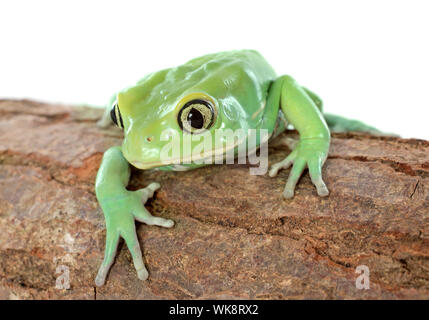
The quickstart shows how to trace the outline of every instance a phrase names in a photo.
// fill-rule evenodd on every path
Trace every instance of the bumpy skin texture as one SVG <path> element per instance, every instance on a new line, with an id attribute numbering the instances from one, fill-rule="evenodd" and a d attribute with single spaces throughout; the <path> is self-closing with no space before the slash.
<path id="1" fill-rule="evenodd" d="M 96 278 L 96 286 L 103 285 L 114 259 L 119 238 L 123 237 L 133 257 L 134 264 L 139 278 L 144 280 L 148 277 L 135 231 L 135 219 L 147 224 L 168 227 L 174 226 L 174 221 L 152 216 L 143 205 L 160 185 L 156 183 L 149 184 L 146 188 L 136 191 L 126 190 L 130 175 L 130 164 L 141 169 L 159 168 L 166 170 L 192 169 L 203 165 L 185 162 L 191 155 L 188 150 L 183 150 L 180 158 L 170 164 L 161 162 L 161 150 L 167 142 L 161 140 L 161 134 L 172 129 L 183 138 L 190 134 L 179 125 L 178 118 L 181 109 L 191 101 L 206 101 L 213 109 L 212 123 L 206 131 L 213 139 L 212 146 L 216 145 L 215 129 L 266 129 L 270 136 L 287 128 L 285 123 L 279 125 L 278 118 L 284 118 L 296 128 L 300 134 L 300 140 L 295 148 L 287 158 L 271 167 L 269 174 L 272 178 L 282 169 L 292 166 L 283 194 L 285 198 L 293 197 L 295 187 L 304 169 L 308 167 L 311 179 L 320 196 L 327 196 L 329 192 L 323 181 L 321 172 L 323 164 L 327 157 L 330 141 L 330 132 L 321 111 L 321 100 L 311 91 L 302 87 L 291 77 L 286 75 L 277 77 L 272 68 L 258 52 L 248 50 L 217 53 L 196 58 L 181 66 L 156 72 L 148 75 L 132 87 L 118 93 L 116 103 L 112 112 L 114 119 L 124 130 L 124 140 L 122 146 L 113 147 L 105 152 L 96 180 L 96 194 L 105 216 L 107 229 L 105 256 Z M 225 147 L 237 150 L 237 143 Z M 201 142 L 197 141 L 192 144 L 191 150 Z M 213 149 L 210 156 L 220 151 Z M 104 124 L 108 123 L 105 118 L 99 123 Z M 262 143 L 257 136 L 257 143 Z"/>

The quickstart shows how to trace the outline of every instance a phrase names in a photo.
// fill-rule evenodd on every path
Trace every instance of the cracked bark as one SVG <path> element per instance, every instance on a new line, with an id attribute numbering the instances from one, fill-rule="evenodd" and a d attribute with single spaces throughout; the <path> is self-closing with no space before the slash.
<path id="1" fill-rule="evenodd" d="M 122 244 L 105 286 L 95 289 L 94 278 L 103 255 L 105 233 L 103 216 L 94 196 L 94 180 L 103 152 L 110 146 L 120 144 L 121 132 L 114 128 L 100 130 L 94 124 L 101 110 L 52 105 L 28 101 L 1 100 L 0 105 L 0 258 L 0 299 L 22 298 L 95 299 L 130 298 L 144 299 L 223 298 L 278 299 L 301 298 L 358 299 L 362 298 L 429 299 L 429 142 L 420 140 L 380 137 L 351 133 L 333 135 L 329 158 L 324 168 L 324 177 L 331 193 L 328 198 L 318 198 L 307 174 L 299 182 L 294 200 L 285 200 L 280 197 L 289 171 L 281 172 L 277 178 L 249 175 L 249 165 L 211 166 L 188 172 L 145 172 L 134 170 L 129 188 L 136 189 L 157 180 L 162 186 L 146 207 L 154 214 L 176 220 L 176 226 L 170 230 L 138 224 L 137 228 L 150 276 L 147 282 L 137 280 L 130 254 Z M 370 271 L 370 290 L 357 290 L 355 283 L 357 276 L 355 270 L 358 265 L 367 265 Z M 56 289 L 56 283 L 62 272 L 57 273 L 58 266 L 66 266 L 70 273 L 70 289 Z M 270 149 L 270 164 L 284 158 L 290 150 L 274 144 Z M 296 133 L 287 133 L 290 138 L 297 138 Z"/>

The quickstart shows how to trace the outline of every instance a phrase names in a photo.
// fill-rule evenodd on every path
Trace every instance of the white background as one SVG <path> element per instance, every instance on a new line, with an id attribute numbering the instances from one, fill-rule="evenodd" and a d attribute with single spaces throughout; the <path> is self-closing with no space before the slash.
<path id="1" fill-rule="evenodd" d="M 398 133 L 405 137 L 429 138 L 428 120 L 429 100 L 429 10 L 428 1 L 267 1 L 214 0 L 210 1 L 154 1 L 142 2 L 119 1 L 115 3 L 104 1 L 2 1 L 0 5 L 0 97 L 32 98 L 44 101 L 103 105 L 113 92 L 132 84 L 147 73 L 183 63 L 196 56 L 224 50 L 250 48 L 260 51 L 280 74 L 290 74 L 299 82 L 319 94 L 325 101 L 325 111 L 363 120 L 385 131 Z"/>

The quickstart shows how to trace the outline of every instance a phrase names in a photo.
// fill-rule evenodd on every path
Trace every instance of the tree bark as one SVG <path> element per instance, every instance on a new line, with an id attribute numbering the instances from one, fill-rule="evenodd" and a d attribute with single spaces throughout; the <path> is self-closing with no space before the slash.
<path id="1" fill-rule="evenodd" d="M 295 197 L 290 200 L 282 199 L 282 192 L 290 170 L 283 170 L 277 177 L 249 175 L 249 165 L 214 165 L 187 172 L 133 171 L 130 189 L 137 189 L 157 180 L 162 187 L 145 206 L 155 215 L 173 219 L 177 223 L 173 229 L 165 229 L 136 223 L 138 234 L 150 276 L 147 282 L 138 281 L 128 249 L 122 244 L 105 286 L 95 289 L 94 278 L 103 257 L 105 236 L 104 217 L 94 195 L 94 182 L 103 152 L 109 147 L 121 143 L 122 133 L 118 128 L 99 129 L 94 123 L 103 110 L 47 104 L 24 100 L 0 100 L 0 299 L 110 299 L 114 298 L 159 299 L 298 299 L 305 298 L 328 299 L 429 299 L 429 141 L 374 136 L 356 133 L 333 134 L 329 157 L 323 169 L 324 179 L 330 191 L 329 198 L 319 198 L 306 172 L 298 184 Z M 272 145 L 269 149 L 270 164 L 284 158 L 291 151 L 286 147 Z M 356 271 L 367 265 L 369 272 L 369 289 L 359 289 L 362 279 Z M 287 135 L 295 140 L 298 134 L 291 132 Z M 68 272 L 70 283 L 69 290 L 65 278 Z"/>

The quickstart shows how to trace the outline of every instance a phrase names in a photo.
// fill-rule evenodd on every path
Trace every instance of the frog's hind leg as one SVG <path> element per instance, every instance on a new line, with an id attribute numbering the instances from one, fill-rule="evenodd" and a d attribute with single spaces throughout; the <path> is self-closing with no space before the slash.
<path id="1" fill-rule="evenodd" d="M 349 119 L 336 115 L 324 113 L 324 117 L 331 131 L 336 132 L 347 132 L 352 131 L 361 132 L 365 132 L 376 135 L 389 135 L 382 132 L 376 128 L 368 125 L 358 120 Z"/>
<path id="2" fill-rule="evenodd" d="M 313 101 L 321 112 L 323 113 L 323 102 L 321 98 L 316 94 L 307 88 L 302 86 L 302 88 Z"/>
<path id="3" fill-rule="evenodd" d="M 329 127 L 332 132 L 348 132 L 350 131 L 365 132 L 377 135 L 384 135 L 381 131 L 358 120 L 350 119 L 345 118 L 340 116 L 327 113 L 323 113 L 323 102 L 321 98 L 316 94 L 310 90 L 304 87 L 302 87 L 304 90 L 313 101 L 322 113 Z"/>

